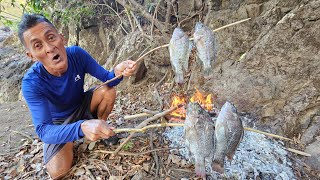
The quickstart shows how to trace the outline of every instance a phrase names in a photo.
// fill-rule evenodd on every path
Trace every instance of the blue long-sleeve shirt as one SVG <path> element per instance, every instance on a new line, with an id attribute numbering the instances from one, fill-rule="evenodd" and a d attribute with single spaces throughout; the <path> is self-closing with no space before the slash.
<path id="1" fill-rule="evenodd" d="M 22 83 L 22 92 L 25 99 L 31 112 L 33 122 L 36 132 L 42 141 L 49 144 L 59 144 L 74 141 L 83 137 L 84 135 L 80 126 L 84 120 L 80 120 L 74 123 L 63 125 L 56 125 L 52 122 L 57 119 L 64 119 L 71 115 L 81 104 L 84 97 L 84 89 L 83 89 L 85 74 L 88 73 L 103 82 L 115 77 L 114 71 L 109 72 L 101 66 L 84 50 L 76 46 L 66 47 L 68 63 L 68 69 L 62 76 L 58 77 L 51 75 L 40 62 L 34 63 L 24 76 Z M 111 87 L 120 83 L 121 79 L 119 79 L 107 84 Z"/>

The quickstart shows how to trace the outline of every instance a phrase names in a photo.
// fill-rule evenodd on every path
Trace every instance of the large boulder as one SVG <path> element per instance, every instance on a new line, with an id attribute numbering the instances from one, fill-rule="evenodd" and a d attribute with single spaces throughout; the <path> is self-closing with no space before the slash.
<path id="1" fill-rule="evenodd" d="M 19 99 L 19 95 L 21 87 L 21 81 L 26 70 L 31 66 L 32 62 L 25 54 L 16 33 L 14 33 L 8 28 L 0 28 L 0 38 L 2 38 L 0 46 L 0 103 L 7 102 L 17 101 Z"/>

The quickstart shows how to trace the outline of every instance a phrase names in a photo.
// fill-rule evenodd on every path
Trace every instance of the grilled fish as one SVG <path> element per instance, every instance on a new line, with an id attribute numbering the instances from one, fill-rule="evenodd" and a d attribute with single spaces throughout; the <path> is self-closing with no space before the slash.
<path id="1" fill-rule="evenodd" d="M 215 149 L 213 162 L 212 166 L 213 170 L 222 173 L 224 172 L 224 162 L 226 155 L 230 161 L 231 161 L 240 142 L 242 138 L 244 131 L 243 127 L 242 122 L 237 113 L 237 111 L 234 105 L 227 101 L 222 107 L 215 124 L 215 136 L 214 134 L 215 142 Z"/>
<path id="2" fill-rule="evenodd" d="M 184 129 L 186 144 L 195 159 L 195 168 L 196 174 L 202 177 L 205 177 L 205 159 L 209 160 L 210 164 L 212 162 L 214 146 L 214 123 L 209 115 L 197 102 L 193 103 L 190 102 L 187 106 L 186 118 L 185 123 Z"/>
<path id="3" fill-rule="evenodd" d="M 184 82 L 184 75 L 185 73 L 188 69 L 188 65 L 189 55 L 191 50 L 188 36 L 187 36 L 181 28 L 177 27 L 174 31 L 171 39 L 169 45 L 170 60 L 173 70 L 175 74 L 175 82 L 179 84 L 183 84 Z"/>
<path id="4" fill-rule="evenodd" d="M 203 24 L 199 22 L 197 22 L 195 28 L 194 37 L 194 41 L 197 51 L 197 55 L 202 63 L 204 72 L 204 77 L 209 78 L 211 73 L 213 69 L 213 65 L 215 61 L 216 48 L 215 37 L 215 36 L 212 30 Z"/>

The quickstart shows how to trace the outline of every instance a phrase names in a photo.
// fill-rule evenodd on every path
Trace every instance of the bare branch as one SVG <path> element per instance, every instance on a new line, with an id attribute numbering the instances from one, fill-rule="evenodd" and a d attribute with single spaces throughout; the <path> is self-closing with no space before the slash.
<path id="1" fill-rule="evenodd" d="M 208 25 L 208 21 L 212 10 L 212 6 L 213 6 L 212 0 L 207 0 L 207 4 L 206 2 L 208 10 L 208 11 L 204 21 L 205 26 L 206 25 Z"/>
<path id="2" fill-rule="evenodd" d="M 158 119 L 159 118 L 176 110 L 179 107 L 174 107 L 172 108 L 155 115 L 154 116 L 147 119 L 140 123 L 136 128 L 139 129 L 144 127 L 148 125 L 147 124 L 153 121 Z M 116 154 L 121 150 L 124 145 L 125 144 L 132 138 L 135 132 L 132 132 L 119 146 L 114 152 L 114 154 Z M 118 133 L 120 132 L 115 132 Z"/>
<path id="3" fill-rule="evenodd" d="M 171 15 L 171 9 L 172 11 L 171 7 L 172 8 L 171 4 L 171 0 L 166 0 L 167 6 L 167 8 L 165 20 L 165 28 L 167 29 L 169 26 Z"/>
<path id="4" fill-rule="evenodd" d="M 129 0 L 129 2 L 133 5 L 131 6 L 127 5 L 124 1 L 125 0 L 115 0 L 124 7 L 128 9 L 128 10 L 137 11 L 135 12 L 140 12 L 148 21 L 152 22 L 153 18 L 153 16 L 144 10 L 144 7 L 139 4 L 134 0 Z M 162 32 L 166 31 L 164 26 L 161 22 L 156 19 L 154 21 L 155 26 Z"/>

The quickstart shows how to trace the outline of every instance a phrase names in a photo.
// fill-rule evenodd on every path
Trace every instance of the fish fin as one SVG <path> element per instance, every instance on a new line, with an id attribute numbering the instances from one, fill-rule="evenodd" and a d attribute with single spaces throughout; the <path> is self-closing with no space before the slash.
<path id="1" fill-rule="evenodd" d="M 207 67 L 209 68 L 205 68 L 204 71 L 204 75 L 205 79 L 212 79 L 212 71 L 211 67 Z"/>
<path id="2" fill-rule="evenodd" d="M 222 174 L 224 173 L 224 165 L 223 161 L 222 163 L 214 159 L 212 164 L 212 168 L 213 170 Z"/>
<path id="3" fill-rule="evenodd" d="M 205 167 L 205 163 L 203 159 L 202 161 L 198 162 L 197 160 L 195 166 L 195 171 L 197 175 L 203 178 L 206 176 Z"/>

